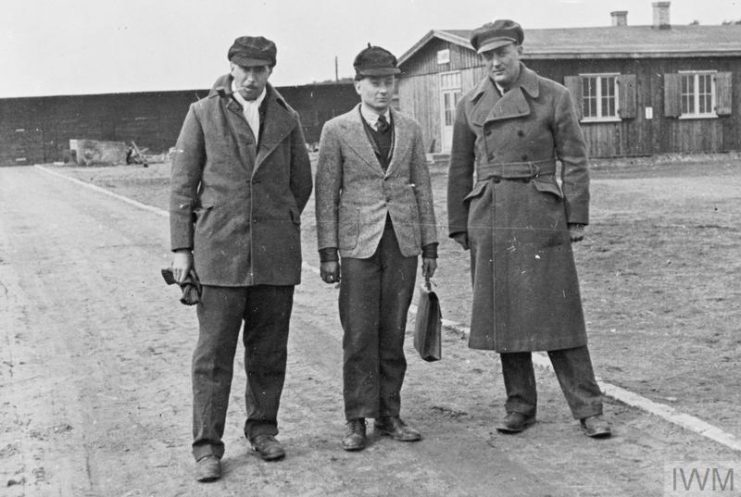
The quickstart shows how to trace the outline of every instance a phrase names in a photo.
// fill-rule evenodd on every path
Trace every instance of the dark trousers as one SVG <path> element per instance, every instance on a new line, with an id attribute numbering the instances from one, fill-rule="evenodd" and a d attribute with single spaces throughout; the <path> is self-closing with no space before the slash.
<path id="1" fill-rule="evenodd" d="M 245 350 L 244 362 L 247 376 L 245 399 L 247 416 L 244 428 L 245 436 L 251 440 L 259 434 L 277 435 L 277 413 L 285 377 L 289 323 L 293 302 L 294 286 L 262 286 L 249 287 L 228 287 L 204 286 L 197 312 L 199 323 L 199 339 L 193 355 L 192 370 L 193 396 L 193 453 L 196 459 L 212 454 L 220 458 L 224 452 L 223 436 L 232 379 L 234 358 L 240 330 L 244 321 L 243 341 Z"/>
<path id="2" fill-rule="evenodd" d="M 574 418 L 579 419 L 595 415 L 602 414 L 602 395 L 595 378 L 587 345 L 581 347 L 550 351 L 548 353 L 560 385 Z M 500 353 L 507 398 L 505 407 L 507 412 L 516 412 L 529 416 L 536 416 L 537 394 L 531 352 L 520 353 Z"/>
<path id="3" fill-rule="evenodd" d="M 400 393 L 407 365 L 403 349 L 407 313 L 413 296 L 418 257 L 405 257 L 401 254 L 396 237 L 389 222 L 375 254 L 368 259 L 342 258 L 341 266 L 342 274 L 339 299 L 339 313 L 344 332 L 343 343 L 343 370 L 345 413 L 347 419 L 365 417 L 398 416 L 400 411 Z"/>

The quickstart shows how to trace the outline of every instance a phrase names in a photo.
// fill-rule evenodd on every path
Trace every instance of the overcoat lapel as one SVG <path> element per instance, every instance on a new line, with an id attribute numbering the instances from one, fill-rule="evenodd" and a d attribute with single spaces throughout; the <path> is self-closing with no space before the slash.
<path id="1" fill-rule="evenodd" d="M 274 88 L 270 87 L 265 122 L 261 124 L 264 128 L 262 134 L 253 171 L 253 176 L 267 158 L 275 149 L 292 131 L 296 123 L 289 111 L 277 101 L 282 98 Z"/>
<path id="2" fill-rule="evenodd" d="M 510 90 L 501 96 L 490 78 L 484 78 L 478 86 L 473 97 L 476 101 L 473 111 L 473 123 L 481 127 L 490 122 L 527 116 L 531 112 L 529 103 L 525 97 L 525 93 L 536 99 L 539 94 L 537 75 L 522 64 L 519 78 Z"/>
<path id="3" fill-rule="evenodd" d="M 488 122 L 527 116 L 530 114 L 530 108 L 520 87 L 516 87 L 507 92 L 500 98 L 496 102 L 487 116 L 484 122 Z"/>
<path id="4" fill-rule="evenodd" d="M 226 111 L 225 114 L 228 126 L 236 144 L 241 165 L 249 170 L 251 164 L 255 164 L 256 148 L 256 140 L 249 127 L 242 113 L 240 105 L 231 97 L 231 92 L 225 100 Z"/>

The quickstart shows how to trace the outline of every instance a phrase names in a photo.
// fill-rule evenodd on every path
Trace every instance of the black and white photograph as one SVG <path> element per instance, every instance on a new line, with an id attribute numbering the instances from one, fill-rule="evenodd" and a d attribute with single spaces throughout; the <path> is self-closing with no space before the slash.
<path id="1" fill-rule="evenodd" d="M 0 5 L 0 305 L 0 497 L 741 497 L 741 3 L 737 0 L 456 0 L 61 0 L 4 0 Z"/>

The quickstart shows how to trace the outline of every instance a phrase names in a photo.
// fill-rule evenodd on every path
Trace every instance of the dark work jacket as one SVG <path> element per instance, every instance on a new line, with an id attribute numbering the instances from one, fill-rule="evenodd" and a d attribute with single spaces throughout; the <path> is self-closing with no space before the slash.
<path id="1" fill-rule="evenodd" d="M 172 164 L 170 208 L 171 249 L 193 248 L 195 269 L 202 284 L 222 286 L 278 285 L 294 285 L 300 282 L 301 265 L 300 216 L 311 194 L 312 184 L 310 164 L 298 115 L 272 86 L 267 86 L 265 118 L 261 124 L 260 143 L 256 142 L 239 105 L 231 93 L 231 76 L 225 75 L 218 79 L 208 96 L 191 105 L 181 130 Z"/>

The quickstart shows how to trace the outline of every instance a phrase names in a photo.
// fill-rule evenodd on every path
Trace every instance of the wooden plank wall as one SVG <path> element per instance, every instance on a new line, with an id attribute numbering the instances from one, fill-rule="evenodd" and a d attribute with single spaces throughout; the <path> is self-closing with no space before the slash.
<path id="1" fill-rule="evenodd" d="M 304 133 L 306 142 L 313 145 L 319 142 L 322 127 L 326 121 L 351 109 L 360 101 L 352 82 L 342 82 L 334 84 L 308 85 L 285 87 L 279 87 L 278 90 L 292 108 L 299 113 Z"/>
<path id="2" fill-rule="evenodd" d="M 462 92 L 464 93 L 474 86 L 483 76 L 484 70 L 477 54 L 471 50 L 437 39 L 432 41 L 425 47 L 412 59 L 402 67 L 403 72 L 399 84 L 400 107 L 419 121 L 422 127 L 425 140 L 425 145 L 428 152 L 441 152 L 441 129 L 440 72 L 461 71 Z M 437 52 L 444 49 L 450 49 L 450 62 L 445 64 L 437 64 Z"/>
<path id="3" fill-rule="evenodd" d="M 206 92 L 189 92 L 165 92 L 20 98 L 0 100 L 0 150 L 4 151 L 0 156 L 0 164 L 7 165 L 19 164 L 13 150 L 18 142 L 18 136 L 8 130 L 23 128 L 36 130 L 42 137 L 40 146 L 28 154 L 34 158 L 28 164 L 57 161 L 61 161 L 69 147 L 69 139 L 83 139 L 136 142 L 138 146 L 147 148 L 152 152 L 165 152 L 175 143 L 189 104 L 200 96 L 205 96 Z"/>
<path id="4" fill-rule="evenodd" d="M 711 153 L 741 150 L 741 74 L 741 58 L 724 58 L 720 57 L 671 59 L 631 59 L 547 60 L 530 58 L 525 51 L 524 63 L 543 76 L 563 84 L 565 76 L 589 73 L 636 74 L 637 109 L 636 118 L 614 123 L 583 123 L 582 127 L 591 157 L 623 157 L 678 153 Z M 461 70 L 463 93 L 471 89 L 485 74 L 482 62 L 473 51 L 439 40 L 433 40 L 405 64 L 403 77 L 400 82 L 400 100 L 402 108 L 411 108 L 413 114 L 422 124 L 427 144 L 436 141 L 435 151 L 439 151 L 440 120 L 439 83 L 439 72 Z M 713 119 L 678 119 L 664 117 L 663 75 L 684 70 L 713 70 L 732 73 L 732 115 Z M 437 51 L 445 48 L 451 49 L 451 63 L 438 66 L 436 60 Z M 653 119 L 646 119 L 645 107 L 653 108 Z"/>
<path id="5" fill-rule="evenodd" d="M 405 79 L 404 83 L 399 85 L 399 94 L 400 110 L 405 113 L 414 116 L 420 123 L 422 127 L 426 152 L 440 151 L 440 128 L 439 77 L 435 74 Z"/>
<path id="6" fill-rule="evenodd" d="M 134 142 L 140 147 L 147 147 L 151 153 L 163 153 L 175 144 L 190 103 L 208 95 L 208 90 L 189 90 L 189 91 L 155 92 L 0 99 L 0 165 L 17 165 L 61 161 L 69 147 L 69 139 L 83 139 Z M 318 142 L 322 126 L 326 120 L 352 108 L 359 100 L 351 81 L 337 84 L 296 86 L 277 88 L 293 108 L 301 115 L 305 137 L 308 143 Z"/>

